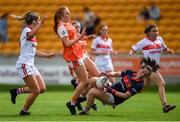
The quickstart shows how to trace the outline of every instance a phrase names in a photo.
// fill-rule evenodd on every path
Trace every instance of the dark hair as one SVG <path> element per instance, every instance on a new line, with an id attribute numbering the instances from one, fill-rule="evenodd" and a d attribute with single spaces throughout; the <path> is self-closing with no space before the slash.
<path id="1" fill-rule="evenodd" d="M 157 25 L 153 24 L 149 25 L 147 25 L 144 31 L 145 34 L 147 34 L 152 31 L 150 30 L 155 27 L 157 27 Z"/>
<path id="2" fill-rule="evenodd" d="M 155 60 L 154 60 L 149 57 L 145 58 L 146 57 L 142 58 L 140 63 L 142 67 L 143 66 L 144 66 L 149 70 L 153 72 L 155 72 L 160 68 L 159 64 L 157 64 Z"/>
<path id="3" fill-rule="evenodd" d="M 57 33 L 57 27 L 59 23 L 59 20 L 61 20 L 61 16 L 62 17 L 64 13 L 62 12 L 68 7 L 64 6 L 60 6 L 62 7 L 58 8 L 54 16 L 54 27 L 53 28 L 55 33 Z"/>
<path id="4" fill-rule="evenodd" d="M 30 11 L 28 12 L 24 15 L 24 17 L 25 23 L 29 25 L 30 23 L 31 25 L 33 21 L 37 21 L 39 19 L 39 15 L 35 12 Z"/>

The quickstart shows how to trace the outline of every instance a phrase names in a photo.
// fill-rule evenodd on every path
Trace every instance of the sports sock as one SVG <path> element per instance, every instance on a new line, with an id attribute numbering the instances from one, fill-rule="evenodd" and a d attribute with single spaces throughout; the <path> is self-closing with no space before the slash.
<path id="1" fill-rule="evenodd" d="M 86 105 L 83 109 L 84 112 L 88 113 L 90 109 L 90 107 L 86 107 Z"/>
<path id="2" fill-rule="evenodd" d="M 17 94 L 23 94 L 24 92 L 24 88 L 18 88 L 16 91 Z"/>
<path id="3" fill-rule="evenodd" d="M 22 111 L 27 112 L 28 112 L 28 110 L 24 105 Z"/>

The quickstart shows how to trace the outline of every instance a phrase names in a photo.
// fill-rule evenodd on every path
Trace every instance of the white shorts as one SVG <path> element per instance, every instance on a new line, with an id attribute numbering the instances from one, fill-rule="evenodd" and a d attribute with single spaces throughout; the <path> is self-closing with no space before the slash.
<path id="1" fill-rule="evenodd" d="M 105 105 L 108 104 L 108 105 L 113 106 L 115 106 L 114 102 L 114 98 L 112 94 L 107 92 L 104 93 L 109 96 L 109 98 L 107 102 L 102 102 L 104 106 Z"/>
<path id="2" fill-rule="evenodd" d="M 39 75 L 40 74 L 38 70 L 34 65 L 20 64 L 16 64 L 16 67 L 19 77 L 23 79 L 24 77 L 34 74 L 35 75 Z"/>
<path id="3" fill-rule="evenodd" d="M 77 78 L 77 76 L 75 72 L 74 73 L 74 68 L 75 70 L 78 66 L 83 65 L 84 65 L 83 59 L 84 60 L 82 57 L 81 59 L 79 59 L 76 61 L 71 61 L 67 62 L 69 67 L 70 74 L 75 78 Z"/>
<path id="4" fill-rule="evenodd" d="M 109 101 L 107 101 L 111 104 L 114 104 L 114 98 L 112 94 L 110 93 L 105 93 L 109 95 Z"/>
<path id="5" fill-rule="evenodd" d="M 105 72 L 114 71 L 114 68 L 111 62 L 106 63 L 108 64 L 104 64 L 96 63 L 96 65 L 101 72 Z"/>
<path id="6" fill-rule="evenodd" d="M 83 57 L 83 61 L 87 59 L 88 57 L 89 59 L 89 54 L 86 52 L 84 53 L 82 59 Z"/>

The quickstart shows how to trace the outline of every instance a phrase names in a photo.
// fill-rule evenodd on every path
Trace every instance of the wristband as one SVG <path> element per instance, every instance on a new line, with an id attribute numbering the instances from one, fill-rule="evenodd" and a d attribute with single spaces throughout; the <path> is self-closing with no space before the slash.
<path id="1" fill-rule="evenodd" d="M 114 96 L 116 92 L 116 90 L 112 89 L 111 92 Z"/>

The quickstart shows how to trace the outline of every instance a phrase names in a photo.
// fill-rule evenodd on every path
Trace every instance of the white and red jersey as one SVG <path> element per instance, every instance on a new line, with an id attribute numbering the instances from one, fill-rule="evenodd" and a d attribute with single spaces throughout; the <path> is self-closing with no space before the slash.
<path id="1" fill-rule="evenodd" d="M 159 64 L 160 60 L 161 53 L 164 49 L 168 48 L 167 47 L 163 40 L 159 35 L 156 39 L 157 40 L 152 40 L 147 37 L 141 40 L 136 44 L 132 46 L 132 48 L 135 52 L 142 51 L 144 55 L 144 57 L 149 57 L 154 60 Z"/>
<path id="2" fill-rule="evenodd" d="M 94 39 L 92 44 L 91 48 L 95 50 L 95 52 L 112 52 L 113 48 L 112 50 L 112 39 L 110 38 L 103 38 L 100 36 L 98 36 L 98 37 Z M 99 68 L 101 67 L 98 67 L 99 66 L 109 65 L 107 66 L 112 65 L 111 56 L 110 58 L 110 53 L 106 55 L 97 55 L 95 58 L 95 62 L 97 66 L 97 67 Z M 109 70 L 108 68 L 107 70 Z"/>
<path id="3" fill-rule="evenodd" d="M 27 38 L 27 35 L 30 31 L 31 33 L 31 28 L 27 26 L 23 29 L 23 30 L 21 34 L 20 41 L 20 54 L 19 58 L 17 62 L 17 64 L 22 64 L 33 65 L 34 63 L 34 59 L 36 52 L 37 41 L 35 36 L 30 39 Z"/>

